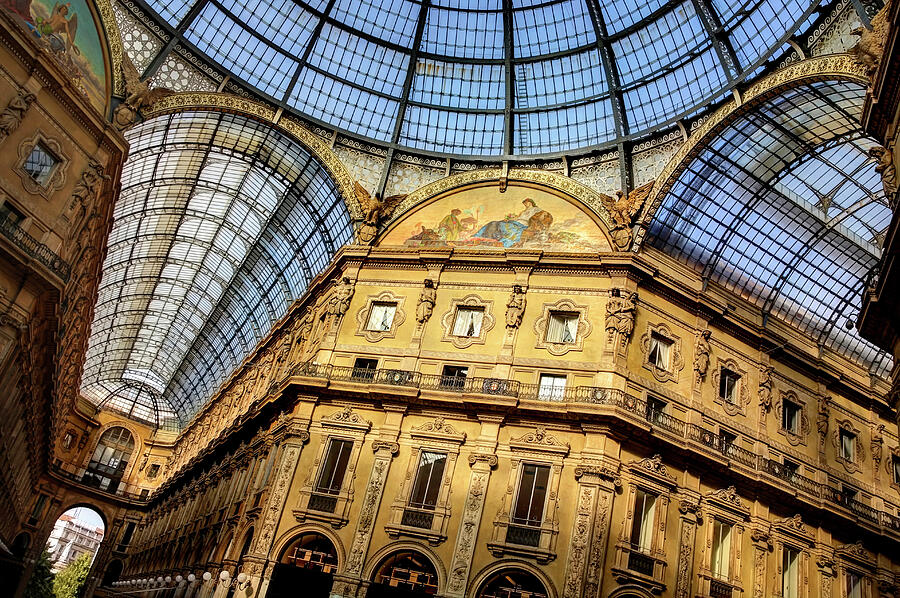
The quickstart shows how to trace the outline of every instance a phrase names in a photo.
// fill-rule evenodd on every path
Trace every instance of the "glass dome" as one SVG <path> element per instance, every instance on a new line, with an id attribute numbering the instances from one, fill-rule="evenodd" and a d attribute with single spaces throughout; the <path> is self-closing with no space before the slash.
<path id="1" fill-rule="evenodd" d="M 809 18 L 818 3 L 814 0 L 421 0 L 172 0 L 146 0 L 145 6 L 169 27 L 173 39 L 227 70 L 232 78 L 270 100 L 325 126 L 394 147 L 443 155 L 484 156 L 549 155 L 609 146 L 646 135 L 691 114 L 720 97 L 753 72 Z"/>

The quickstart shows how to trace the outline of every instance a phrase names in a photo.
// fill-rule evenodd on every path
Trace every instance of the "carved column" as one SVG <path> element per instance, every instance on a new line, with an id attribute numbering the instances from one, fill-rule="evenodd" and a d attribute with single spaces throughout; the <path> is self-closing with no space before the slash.
<path id="1" fill-rule="evenodd" d="M 468 457 L 471 470 L 470 480 L 450 568 L 447 590 L 444 594 L 447 598 L 464 596 L 484 507 L 486 492 L 492 468 L 496 467 L 498 461 L 495 454 L 473 454 Z"/>
<path id="2" fill-rule="evenodd" d="M 680 529 L 679 535 L 680 541 L 678 560 L 678 571 L 675 590 L 675 598 L 689 598 L 692 594 L 691 590 L 694 567 L 694 550 L 696 542 L 696 534 L 697 526 L 700 520 L 700 497 L 693 493 L 683 492 L 679 497 Z"/>
<path id="3" fill-rule="evenodd" d="M 621 486 L 617 473 L 609 468 L 593 465 L 579 465 L 575 470 L 575 476 L 578 481 L 578 491 L 576 501 L 576 513 L 567 562 L 563 594 L 567 598 L 574 598 L 583 596 L 596 597 L 600 588 L 610 525 L 611 509 L 615 488 Z"/>
<path id="4" fill-rule="evenodd" d="M 753 553 L 754 557 L 753 566 L 753 587 L 752 598 L 763 598 L 766 594 L 765 582 L 766 578 L 766 567 L 767 555 L 770 549 L 770 538 L 768 524 L 764 522 L 759 522 L 751 528 L 751 541 L 753 545 Z"/>
<path id="5" fill-rule="evenodd" d="M 833 598 L 833 581 L 836 576 L 837 572 L 834 566 L 834 558 L 832 553 L 826 549 L 817 556 L 816 561 L 817 567 L 819 571 L 821 579 L 821 593 L 820 598 Z"/>
<path id="6" fill-rule="evenodd" d="M 271 481 L 271 488 L 263 511 L 261 515 L 259 531 L 256 536 L 253 552 L 261 557 L 274 558 L 269 553 L 275 538 L 278 523 L 282 516 L 290 486 L 299 461 L 303 446 L 309 439 L 309 434 L 304 425 L 290 428 L 277 465 L 275 477 Z M 251 579 L 251 586 L 259 587 L 258 595 L 265 595 L 271 576 L 271 567 L 265 567 L 263 577 L 256 579 Z M 241 571 L 234 571 L 235 577 Z"/>
<path id="7" fill-rule="evenodd" d="M 375 457 L 358 518 L 358 522 L 343 575 L 335 578 L 332 595 L 345 596 L 356 596 L 359 589 L 359 580 L 369 547 L 385 485 L 393 457 L 399 452 L 399 443 L 377 439 L 372 442 L 372 448 L 375 453 Z"/>

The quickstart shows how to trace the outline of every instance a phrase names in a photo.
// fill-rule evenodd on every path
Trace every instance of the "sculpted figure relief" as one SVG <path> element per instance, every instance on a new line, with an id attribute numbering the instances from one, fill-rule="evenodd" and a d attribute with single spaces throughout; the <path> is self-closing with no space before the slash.
<path id="1" fill-rule="evenodd" d="M 861 26 L 851 31 L 851 34 L 859 36 L 859 42 L 848 51 L 856 61 L 866 68 L 868 74 L 872 76 L 878 68 L 882 58 L 890 27 L 888 15 L 892 1 L 888 0 L 883 7 L 871 20 L 871 30 Z"/>
<path id="2" fill-rule="evenodd" d="M 830 411 L 829 400 L 825 396 L 819 403 L 816 425 L 817 425 L 817 429 L 823 443 L 827 435 L 829 426 L 829 419 Z"/>
<path id="3" fill-rule="evenodd" d="M 522 321 L 526 305 L 525 292 L 521 285 L 514 285 L 507 304 L 506 321 L 507 328 L 511 329 L 515 329 L 519 327 Z"/>
<path id="4" fill-rule="evenodd" d="M 336 284 L 334 293 L 330 299 L 328 307 L 328 313 L 333 316 L 336 320 L 345 314 L 349 308 L 352 297 L 354 293 L 354 286 L 349 277 L 345 276 Z"/>
<path id="5" fill-rule="evenodd" d="M 149 80 L 141 80 L 140 75 L 126 52 L 122 54 L 122 72 L 125 82 L 127 95 L 125 99 L 115 110 L 113 116 L 113 122 L 119 130 L 126 128 L 135 122 L 143 107 L 150 106 L 174 92 L 165 88 L 151 88 Z"/>
<path id="6" fill-rule="evenodd" d="M 606 328 L 608 335 L 616 332 L 622 335 L 623 343 L 633 334 L 636 303 L 639 295 L 635 292 L 630 292 L 626 298 L 622 296 L 622 290 L 618 289 L 611 289 L 606 312 Z"/>
<path id="7" fill-rule="evenodd" d="M 75 238 L 80 231 L 80 227 L 85 217 L 91 210 L 101 189 L 102 182 L 111 178 L 105 174 L 102 165 L 92 159 L 82 172 L 81 177 L 73 189 L 70 203 L 66 211 L 66 215 L 71 225 L 69 233 L 69 239 Z"/>
<path id="8" fill-rule="evenodd" d="M 633 239 L 632 226 L 634 217 L 642 206 L 652 190 L 655 181 L 651 181 L 633 190 L 626 195 L 622 190 L 616 192 L 616 199 L 604 194 L 600 194 L 600 198 L 604 207 L 608 212 L 613 225 L 610 231 L 616 246 L 619 250 L 625 250 L 630 246 Z"/>
<path id="9" fill-rule="evenodd" d="M 772 409 L 772 389 L 773 385 L 772 374 L 774 370 L 771 366 L 764 366 L 760 371 L 759 388 L 758 392 L 759 396 L 759 405 L 764 411 L 766 413 Z"/>
<path id="10" fill-rule="evenodd" d="M 898 181 L 896 168 L 893 162 L 893 157 L 891 152 L 885 148 L 880 146 L 874 146 L 868 150 L 868 155 L 876 160 L 876 165 L 875 170 L 881 177 L 883 189 L 886 197 L 889 201 L 893 201 L 898 188 Z"/>
<path id="11" fill-rule="evenodd" d="M 0 115 L 0 141 L 2 141 L 19 126 L 30 106 L 37 97 L 33 94 L 20 89 Z"/>
<path id="12" fill-rule="evenodd" d="M 371 195 L 359 182 L 355 182 L 354 189 L 363 212 L 364 219 L 357 232 L 357 239 L 362 244 L 371 244 L 377 235 L 381 220 L 388 217 L 400 202 L 405 198 L 406 194 L 395 195 L 382 199 L 379 194 Z"/>
<path id="13" fill-rule="evenodd" d="M 704 379 L 709 369 L 711 348 L 709 341 L 711 337 L 711 332 L 708 328 L 701 332 L 696 341 L 693 368 L 695 372 L 698 383 Z"/>
<path id="14" fill-rule="evenodd" d="M 429 279 L 424 279 L 424 287 L 420 295 L 417 307 L 416 316 L 417 323 L 423 324 L 429 320 L 433 312 L 436 301 L 436 291 L 433 280 Z"/>
<path id="15" fill-rule="evenodd" d="M 885 428 L 884 424 L 879 424 L 878 426 L 872 429 L 871 436 L 871 448 L 873 460 L 875 463 L 876 471 L 882 460 L 883 454 L 883 432 Z"/>

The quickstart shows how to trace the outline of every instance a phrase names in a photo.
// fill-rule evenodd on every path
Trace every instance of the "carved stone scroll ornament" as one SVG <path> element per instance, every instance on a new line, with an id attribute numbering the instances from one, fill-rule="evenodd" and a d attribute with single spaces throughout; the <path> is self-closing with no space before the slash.
<path id="1" fill-rule="evenodd" d="M 390 458 L 376 454 L 375 462 L 368 482 L 350 552 L 347 559 L 346 571 L 347 575 L 360 575 L 369 546 L 374 527 L 377 510 L 383 494 L 385 483 L 390 465 Z"/>
<path id="2" fill-rule="evenodd" d="M 21 123 L 26 113 L 36 98 L 35 94 L 22 90 L 18 90 L 16 95 L 12 98 L 7 106 L 0 115 L 0 143 L 7 138 Z"/>
<path id="3" fill-rule="evenodd" d="M 419 324 L 424 324 L 429 320 L 433 313 L 436 302 L 436 289 L 433 279 L 425 279 L 423 288 L 420 294 L 416 310 L 416 319 Z"/>
<path id="4" fill-rule="evenodd" d="M 579 496 L 576 501 L 576 513 L 566 566 L 566 572 L 563 593 L 564 598 L 576 598 L 582 595 L 582 588 L 589 549 L 590 535 L 594 518 L 594 510 L 595 496 L 599 490 L 598 486 L 579 484 Z"/>
<path id="5" fill-rule="evenodd" d="M 451 563 L 446 596 L 460 597 L 465 595 L 470 569 L 476 545 L 477 532 L 481 522 L 490 472 L 491 467 L 496 466 L 497 460 L 495 455 L 474 455 L 469 456 L 469 461 L 473 468 L 471 473 L 468 491 L 464 505 L 459 529 Z M 481 466 L 475 468 L 476 463 Z"/>
<path id="6" fill-rule="evenodd" d="M 262 518 L 262 524 L 256 540 L 256 552 L 263 554 L 268 552 L 279 520 L 283 510 L 288 489 L 299 459 L 301 446 L 287 446 L 281 458 L 281 463 L 275 478 L 271 492 L 268 498 L 265 512 Z"/>
<path id="7" fill-rule="evenodd" d="M 693 557 L 697 523 L 682 517 L 681 524 L 680 546 L 678 560 L 678 574 L 676 583 L 675 598 L 688 598 L 691 594 L 691 572 L 693 569 Z"/>
<path id="8" fill-rule="evenodd" d="M 526 305 L 525 292 L 521 285 L 514 285 L 512 292 L 507 302 L 506 321 L 506 326 L 508 330 L 517 329 L 521 324 Z"/>

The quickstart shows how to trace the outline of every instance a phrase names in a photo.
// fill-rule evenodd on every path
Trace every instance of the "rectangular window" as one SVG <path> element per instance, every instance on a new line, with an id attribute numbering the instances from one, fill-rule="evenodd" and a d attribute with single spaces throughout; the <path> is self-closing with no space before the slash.
<path id="1" fill-rule="evenodd" d="M 564 399 L 567 377 L 563 375 L 547 374 L 540 374 L 539 397 L 542 400 L 560 401 Z"/>
<path id="2" fill-rule="evenodd" d="M 783 400 L 783 414 L 782 425 L 783 429 L 793 434 L 799 434 L 800 432 L 801 409 L 799 405 L 789 400 Z"/>
<path id="3" fill-rule="evenodd" d="M 353 378 L 368 380 L 373 379 L 378 365 L 378 360 L 371 358 L 357 358 L 354 363 L 352 374 Z"/>
<path id="4" fill-rule="evenodd" d="M 719 393 L 719 398 L 729 403 L 737 403 L 737 386 L 740 379 L 740 375 L 733 371 L 723 367 L 720 374 Z"/>
<path id="5" fill-rule="evenodd" d="M 374 302 L 371 306 L 367 323 L 367 330 L 372 331 L 386 332 L 391 330 L 397 307 L 397 303 L 379 302 Z"/>
<path id="6" fill-rule="evenodd" d="M 14 224 L 18 224 L 24 221 L 25 217 L 23 213 L 14 206 L 8 202 L 7 202 L 0 206 L 0 221 L 6 220 L 7 221 Z"/>
<path id="7" fill-rule="evenodd" d="M 453 388 L 461 388 L 465 386 L 465 381 L 468 374 L 468 367 L 464 366 L 450 365 L 445 365 L 442 370 L 441 385 L 442 387 Z"/>
<path id="8" fill-rule="evenodd" d="M 464 337 L 479 337 L 481 330 L 484 314 L 484 307 L 457 307 L 455 319 L 452 334 L 453 336 Z"/>
<path id="9" fill-rule="evenodd" d="M 434 509 L 437 503 L 447 457 L 446 453 L 441 453 L 422 451 L 420 458 L 410 497 L 410 506 L 418 508 Z"/>
<path id="10" fill-rule="evenodd" d="M 892 460 L 893 480 L 895 484 L 900 484 L 900 459 L 897 455 L 893 455 Z"/>
<path id="11" fill-rule="evenodd" d="M 550 311 L 549 320 L 546 335 L 546 341 L 553 343 L 575 343 L 577 336 L 579 317 L 579 313 Z"/>
<path id="12" fill-rule="evenodd" d="M 674 343 L 670 340 L 654 332 L 651 334 L 648 357 L 648 362 L 653 366 L 664 371 L 668 371 L 670 358 L 671 348 Z"/>
<path id="13" fill-rule="evenodd" d="M 850 502 L 855 501 L 858 493 L 856 489 L 846 485 L 842 485 L 841 491 L 841 495 L 843 500 L 845 504 L 849 504 Z"/>
<path id="14" fill-rule="evenodd" d="M 512 521 L 517 524 L 537 527 L 541 525 L 550 472 L 550 467 L 545 465 L 523 464 L 516 500 L 514 504 Z"/>
<path id="15" fill-rule="evenodd" d="M 800 552 L 794 549 L 786 546 L 783 549 L 782 578 L 782 592 L 783 598 L 798 598 L 799 580 L 799 566 Z"/>
<path id="16" fill-rule="evenodd" d="M 783 462 L 783 467 L 785 478 L 790 479 L 799 474 L 799 470 L 800 466 L 799 464 L 788 459 L 784 457 Z"/>
<path id="17" fill-rule="evenodd" d="M 643 552 L 649 552 L 652 544 L 655 513 L 655 506 L 657 495 L 637 488 L 635 497 L 634 518 L 632 524 L 631 542 L 637 548 Z"/>
<path id="18" fill-rule="evenodd" d="M 862 598 L 862 589 L 861 576 L 853 571 L 847 571 L 846 575 L 847 585 L 847 598 Z"/>
<path id="19" fill-rule="evenodd" d="M 842 459 L 851 462 L 855 462 L 855 450 L 856 434 L 842 428 L 839 429 L 840 449 L 840 455 Z"/>
<path id="20" fill-rule="evenodd" d="M 655 423 L 662 419 L 659 415 L 664 414 L 667 406 L 666 402 L 655 397 L 648 397 L 647 401 L 645 418 L 652 423 Z"/>
<path id="21" fill-rule="evenodd" d="M 324 458 L 323 463 L 316 486 L 316 492 L 335 495 L 340 492 L 352 448 L 352 441 L 340 439 L 330 439 Z"/>
<path id="22" fill-rule="evenodd" d="M 715 518 L 713 524 L 712 553 L 711 567 L 713 574 L 717 577 L 728 580 L 729 574 L 731 551 L 731 536 L 732 526 Z"/>
<path id="23" fill-rule="evenodd" d="M 37 143 L 32 149 L 30 153 L 25 160 L 22 167 L 25 172 L 36 182 L 41 185 L 45 185 L 48 181 L 58 161 L 56 157 L 41 143 Z"/>

